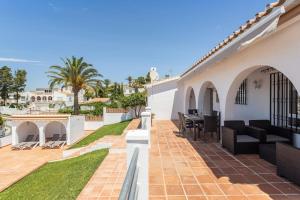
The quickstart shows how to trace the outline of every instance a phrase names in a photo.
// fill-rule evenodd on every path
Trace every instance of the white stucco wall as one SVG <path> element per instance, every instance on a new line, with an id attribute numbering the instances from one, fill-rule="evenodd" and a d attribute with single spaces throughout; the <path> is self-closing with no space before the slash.
<path id="1" fill-rule="evenodd" d="M 1 137 L 0 140 L 0 147 L 2 147 L 8 145 L 12 143 L 12 135 L 7 135 L 9 136 Z"/>
<path id="2" fill-rule="evenodd" d="M 106 108 L 104 108 L 103 111 L 103 125 L 107 125 L 116 123 L 132 119 L 134 114 L 133 115 L 133 111 L 131 111 L 131 110 L 126 113 L 110 113 L 106 112 Z"/>
<path id="3" fill-rule="evenodd" d="M 85 116 L 78 116 L 58 115 L 57 117 L 53 117 L 53 114 L 48 116 L 53 118 L 49 119 L 44 115 L 40 117 L 36 117 L 40 115 L 38 115 L 33 118 L 32 115 L 20 115 L 18 116 L 12 117 L 11 122 L 12 137 L 11 142 L 12 140 L 12 145 L 16 145 L 20 142 L 24 141 L 28 134 L 39 135 L 39 140 L 40 144 L 38 145 L 43 146 L 45 143 L 47 138 L 51 138 L 53 134 L 67 134 L 67 144 L 69 145 L 74 143 L 84 136 L 84 126 Z"/>
<path id="4" fill-rule="evenodd" d="M 174 79 L 163 83 L 158 84 L 154 84 L 153 87 L 151 87 L 147 88 L 148 100 L 148 106 L 150 106 L 153 114 L 155 115 L 155 119 L 177 119 L 178 111 L 181 109 L 178 105 L 180 101 L 179 102 L 178 96 L 181 96 L 178 93 L 177 83 L 178 79 Z"/>
<path id="5" fill-rule="evenodd" d="M 237 52 L 218 62 L 208 65 L 204 65 L 199 68 L 192 70 L 190 74 L 182 78 L 170 87 L 166 87 L 164 83 L 154 87 L 154 92 L 157 88 L 161 89 L 151 95 L 148 91 L 150 105 L 154 113 L 161 119 L 172 119 L 177 111 L 186 112 L 188 105 L 188 97 L 191 87 L 194 91 L 197 105 L 197 108 L 200 108 L 199 101 L 199 94 L 202 86 L 208 82 L 212 83 L 218 93 L 220 103 L 219 104 L 222 120 L 227 119 L 245 119 L 246 123 L 250 119 L 256 119 L 269 118 L 269 82 L 264 80 L 261 89 L 255 91 L 252 81 L 260 76 L 259 74 L 253 74 L 253 78 L 250 77 L 249 83 L 248 100 L 248 106 L 240 106 L 234 104 L 236 93 L 242 81 L 248 76 L 256 70 L 264 66 L 270 66 L 281 72 L 288 77 L 298 91 L 300 91 L 300 78 L 299 80 L 300 69 L 299 65 L 300 61 L 300 44 L 299 40 L 300 30 L 300 15 L 292 20 L 282 25 L 273 33 L 266 38 L 260 39 L 246 48 Z"/>
<path id="6" fill-rule="evenodd" d="M 255 119 L 269 119 L 269 115 L 270 111 L 269 108 L 270 98 L 269 100 L 270 90 L 269 73 L 263 73 L 259 70 L 257 70 L 251 74 L 247 77 L 247 105 L 242 105 L 234 104 L 232 101 L 232 108 L 231 112 L 234 119 L 244 119 L 247 124 L 248 120 Z M 255 88 L 254 81 L 257 80 L 261 80 L 261 88 Z"/>
<path id="7" fill-rule="evenodd" d="M 249 106 L 239 106 L 234 104 L 236 93 L 241 82 L 254 71 L 263 66 L 270 66 L 285 74 L 292 82 L 299 92 L 300 90 L 300 81 L 297 77 L 300 72 L 299 64 L 300 60 L 299 54 L 295 52 L 300 52 L 300 43 L 295 41 L 299 41 L 300 29 L 300 21 L 297 21 L 284 28 L 281 27 L 279 30 L 267 38 L 258 42 L 251 46 L 213 65 L 207 66 L 207 68 L 195 70 L 191 75 L 180 80 L 179 84 L 183 86 L 182 94 L 187 95 L 190 87 L 194 89 L 197 99 L 201 86 L 208 81 L 213 83 L 219 95 L 220 104 L 220 108 L 222 115 L 222 120 L 227 119 L 244 119 L 246 120 L 256 118 L 268 118 L 269 100 L 264 97 L 269 98 L 268 81 L 264 81 L 262 88 L 255 92 L 253 88 L 252 80 L 249 81 L 249 85 L 250 89 L 249 93 Z M 254 92 L 258 93 L 254 99 L 251 97 L 255 96 L 250 94 Z M 186 100 L 184 105 L 187 105 Z"/>
<path id="8" fill-rule="evenodd" d="M 74 143 L 84 136 L 84 127 L 85 117 L 83 116 L 70 116 L 69 118 L 67 134 L 68 135 L 67 140 L 67 144 L 69 145 Z"/>
<path id="9" fill-rule="evenodd" d="M 84 124 L 84 130 L 96 130 L 103 126 L 104 125 L 103 121 L 85 121 Z"/>

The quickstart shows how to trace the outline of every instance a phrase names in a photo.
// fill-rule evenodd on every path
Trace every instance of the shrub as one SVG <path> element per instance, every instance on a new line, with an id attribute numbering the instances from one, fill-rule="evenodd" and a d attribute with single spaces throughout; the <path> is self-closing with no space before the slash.
<path id="1" fill-rule="evenodd" d="M 125 97 L 121 98 L 121 101 L 122 107 L 126 109 L 129 108 L 133 109 L 135 114 L 135 117 L 138 118 L 140 117 L 140 115 L 142 107 L 146 105 L 146 97 L 145 93 L 135 93 Z"/>

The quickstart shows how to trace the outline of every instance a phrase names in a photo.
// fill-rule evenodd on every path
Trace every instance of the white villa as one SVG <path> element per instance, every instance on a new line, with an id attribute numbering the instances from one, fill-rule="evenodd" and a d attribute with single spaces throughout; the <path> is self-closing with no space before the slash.
<path id="1" fill-rule="evenodd" d="M 148 105 L 151 107 L 156 119 L 178 119 L 178 112 L 187 113 L 188 109 L 197 109 L 204 114 L 208 114 L 214 111 L 220 111 L 222 124 L 225 120 L 244 120 L 247 124 L 248 120 L 263 119 L 269 119 L 273 125 L 292 128 L 296 131 L 299 131 L 300 121 L 300 100 L 298 92 L 300 89 L 300 36 L 300 0 L 281 0 L 277 2 L 269 5 L 265 11 L 256 14 L 255 18 L 248 21 L 186 70 L 180 76 L 147 85 L 148 97 Z"/>
<path id="2" fill-rule="evenodd" d="M 19 103 L 22 104 L 30 104 L 30 108 L 36 110 L 45 110 L 49 109 L 49 105 L 51 106 L 50 107 L 58 109 L 67 106 L 71 106 L 73 105 L 74 97 L 71 88 L 64 88 L 60 89 L 56 88 L 52 89 L 48 88 L 37 88 L 33 91 L 29 91 L 23 92 L 20 95 Z M 16 103 L 15 94 L 11 93 L 7 101 L 8 104 Z M 79 99 L 80 103 L 85 101 L 84 96 L 84 91 L 79 92 Z"/>

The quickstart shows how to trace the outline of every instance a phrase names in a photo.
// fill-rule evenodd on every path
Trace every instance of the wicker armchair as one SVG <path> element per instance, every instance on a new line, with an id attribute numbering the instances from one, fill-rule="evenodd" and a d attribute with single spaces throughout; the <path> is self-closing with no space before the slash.
<path id="1" fill-rule="evenodd" d="M 266 133 L 263 137 L 263 143 L 267 143 L 286 142 L 291 142 L 293 137 L 292 131 L 290 129 L 279 127 L 273 126 L 269 120 L 249 120 L 249 125 L 252 127 L 257 127 L 265 130 L 266 132 L 264 133 Z"/>
<path id="2" fill-rule="evenodd" d="M 259 152 L 259 144 L 263 139 L 264 134 L 265 136 L 265 130 L 258 128 L 246 126 L 244 121 L 236 120 L 233 120 L 229 121 L 224 121 L 224 125 L 222 128 L 222 146 L 232 153 L 233 154 L 255 154 Z"/>

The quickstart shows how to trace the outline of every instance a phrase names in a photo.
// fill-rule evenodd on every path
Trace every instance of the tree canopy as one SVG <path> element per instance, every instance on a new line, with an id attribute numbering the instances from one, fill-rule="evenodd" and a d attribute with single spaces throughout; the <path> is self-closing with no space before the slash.
<path id="1" fill-rule="evenodd" d="M 56 85 L 60 86 L 65 87 L 71 86 L 74 94 L 74 114 L 77 115 L 79 114 L 79 109 L 78 94 L 80 90 L 85 89 L 95 89 L 99 79 L 96 78 L 103 76 L 92 66 L 94 65 L 85 62 L 83 57 L 77 58 L 73 56 L 70 58 L 62 59 L 64 65 L 56 65 L 50 66 L 50 71 L 48 71 L 48 76 L 50 79 L 49 84 L 50 82 L 50 88 L 52 88 Z"/>

